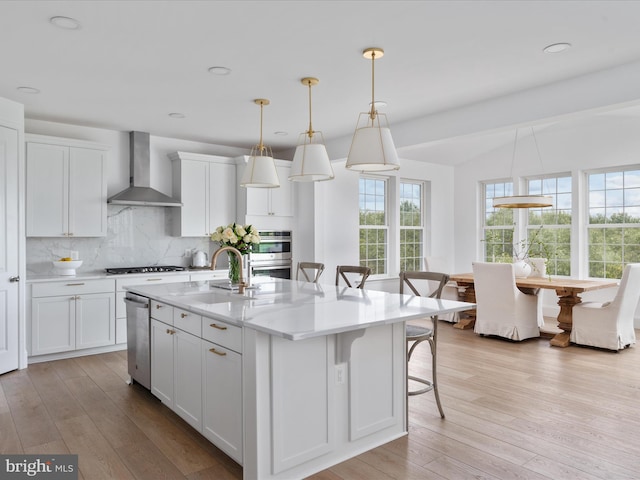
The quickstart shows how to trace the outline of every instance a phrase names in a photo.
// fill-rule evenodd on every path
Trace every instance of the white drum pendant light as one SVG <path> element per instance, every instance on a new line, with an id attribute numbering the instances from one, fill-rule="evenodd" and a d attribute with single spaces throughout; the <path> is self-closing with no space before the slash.
<path id="1" fill-rule="evenodd" d="M 319 83 L 318 78 L 306 77 L 301 80 L 302 84 L 308 86 L 309 96 L 309 126 L 308 130 L 300 135 L 300 139 L 294 155 L 289 180 L 301 182 L 306 182 L 330 180 L 334 178 L 334 173 L 324 143 L 322 132 L 313 130 L 312 125 L 312 116 L 311 87 Z"/>
<path id="2" fill-rule="evenodd" d="M 376 104 L 374 96 L 374 67 L 376 58 L 381 58 L 385 52 L 379 48 L 368 48 L 363 51 L 363 57 L 372 60 L 372 97 L 370 111 L 359 115 L 358 121 L 345 166 L 349 169 L 359 171 L 374 171 L 396 170 L 400 167 L 397 154 L 385 114 L 379 114 L 376 109 Z M 379 122 L 382 116 L 383 122 Z"/>
<path id="3" fill-rule="evenodd" d="M 551 196 L 539 194 L 541 195 L 513 195 L 493 198 L 493 208 L 538 208 L 553 207 L 553 199 Z M 511 165 L 511 171 L 510 175 L 513 179 L 513 168 L 515 160 L 516 148 L 518 136 L 518 129 L 516 129 Z M 541 166 L 542 168 L 542 161 L 539 150 L 537 141 L 533 127 L 531 129 L 537 154 Z"/>
<path id="4" fill-rule="evenodd" d="M 263 107 L 271 102 L 267 99 L 257 99 L 253 101 L 260 106 L 260 135 L 259 144 L 253 147 L 251 153 L 248 163 L 240 183 L 241 187 L 260 188 L 275 188 L 280 186 L 271 148 L 264 145 L 262 132 L 263 118 Z"/>

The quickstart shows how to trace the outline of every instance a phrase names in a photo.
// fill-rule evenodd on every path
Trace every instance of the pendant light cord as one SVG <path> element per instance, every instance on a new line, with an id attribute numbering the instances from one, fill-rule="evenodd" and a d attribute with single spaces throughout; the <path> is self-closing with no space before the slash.
<path id="1" fill-rule="evenodd" d="M 544 168 L 541 155 L 540 156 L 540 152 L 536 136 L 535 131 L 533 127 L 531 127 L 532 133 L 533 138 L 537 153 L 541 169 L 541 173 L 544 172 Z"/>
<path id="2" fill-rule="evenodd" d="M 312 104 L 311 93 L 312 83 L 313 82 L 309 81 L 307 82 L 309 93 L 308 97 L 309 99 L 309 122 L 308 137 L 311 139 L 313 136 L 314 132 L 312 126 Z"/>
<path id="3" fill-rule="evenodd" d="M 259 143 L 258 148 L 261 154 L 265 149 L 263 143 L 263 127 L 262 129 L 263 121 L 263 109 L 264 105 L 263 102 L 260 102 L 260 132 Z"/>
<path id="4" fill-rule="evenodd" d="M 375 104 L 374 95 L 374 89 L 375 85 L 374 81 L 375 77 L 375 51 L 371 51 L 372 69 L 372 77 L 371 82 L 372 88 L 371 86 L 372 95 L 371 108 L 370 113 L 369 115 L 372 121 L 375 120 L 376 116 Z"/>
<path id="5" fill-rule="evenodd" d="M 512 158 L 510 172 L 509 178 L 513 179 L 513 175 L 515 160 L 516 149 L 518 136 L 518 129 L 516 129 L 512 154 Z"/>

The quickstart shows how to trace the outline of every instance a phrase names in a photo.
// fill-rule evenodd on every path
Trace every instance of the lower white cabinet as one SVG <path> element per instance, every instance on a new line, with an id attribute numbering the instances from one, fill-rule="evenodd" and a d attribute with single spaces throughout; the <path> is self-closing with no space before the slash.
<path id="1" fill-rule="evenodd" d="M 240 464 L 243 462 L 243 427 L 242 404 L 242 358 L 240 354 L 203 339 L 202 344 L 202 389 L 203 423 L 202 434 L 224 452 Z"/>
<path id="2" fill-rule="evenodd" d="M 200 316 L 154 300 L 151 305 L 151 392 L 159 399 L 215 445 L 240 464 L 243 464 L 242 363 L 242 328 Z"/>
<path id="3" fill-rule="evenodd" d="M 177 328 L 171 325 L 152 318 L 151 323 L 151 392 L 198 431 L 202 431 L 202 411 L 201 364 L 200 354 L 202 339 Z"/>
<path id="4" fill-rule="evenodd" d="M 31 356 L 40 355 L 111 345 L 115 344 L 115 294 L 112 281 L 107 280 L 55 282 L 48 284 L 32 285 L 31 298 Z"/>

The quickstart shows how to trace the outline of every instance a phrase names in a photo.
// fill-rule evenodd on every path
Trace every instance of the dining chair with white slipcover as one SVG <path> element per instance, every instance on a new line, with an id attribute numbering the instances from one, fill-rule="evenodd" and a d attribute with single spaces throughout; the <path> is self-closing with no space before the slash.
<path id="1" fill-rule="evenodd" d="M 517 288 L 515 278 L 513 264 L 501 263 L 473 262 L 473 267 L 475 295 L 476 299 L 476 318 L 474 330 L 479 335 L 494 335 L 517 341 L 540 336 L 538 296 L 524 293 Z"/>
<path id="2" fill-rule="evenodd" d="M 592 346 L 616 351 L 636 343 L 634 327 L 634 317 L 640 298 L 640 263 L 626 265 L 618 290 L 613 300 L 604 303 L 596 302 L 584 302 L 573 306 L 572 313 L 573 322 L 570 337 L 570 341 L 580 345 Z"/>
<path id="3" fill-rule="evenodd" d="M 433 390 L 441 418 L 445 418 L 439 395 L 436 372 L 437 358 L 437 346 L 438 316 L 431 316 L 431 326 L 418 325 L 407 322 L 405 329 L 408 349 L 407 356 L 407 380 L 421 384 L 425 386 L 416 390 L 409 390 L 409 384 L 407 388 L 407 396 L 415 396 Z M 413 294 L 417 296 L 425 296 L 440 299 L 443 288 L 449 280 L 449 276 L 443 273 L 416 271 L 402 271 L 400 275 L 400 294 Z M 430 344 L 432 363 L 431 380 L 409 374 L 409 364 L 412 355 L 417 346 L 425 340 Z"/>

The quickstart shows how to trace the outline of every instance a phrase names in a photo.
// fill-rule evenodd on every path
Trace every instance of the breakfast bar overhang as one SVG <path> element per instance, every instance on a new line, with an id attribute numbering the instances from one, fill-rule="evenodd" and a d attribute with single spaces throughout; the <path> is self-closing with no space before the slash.
<path id="1" fill-rule="evenodd" d="M 149 286 L 129 287 L 131 292 L 203 317 L 203 326 L 211 320 L 242 328 L 242 403 L 236 407 L 242 410 L 243 437 L 242 460 L 244 479 L 284 479 L 303 478 L 406 434 L 406 356 L 405 321 L 468 309 L 469 303 L 442 300 L 286 280 L 269 279 L 259 283 L 242 295 L 218 288 L 211 282 L 190 282 Z"/>

